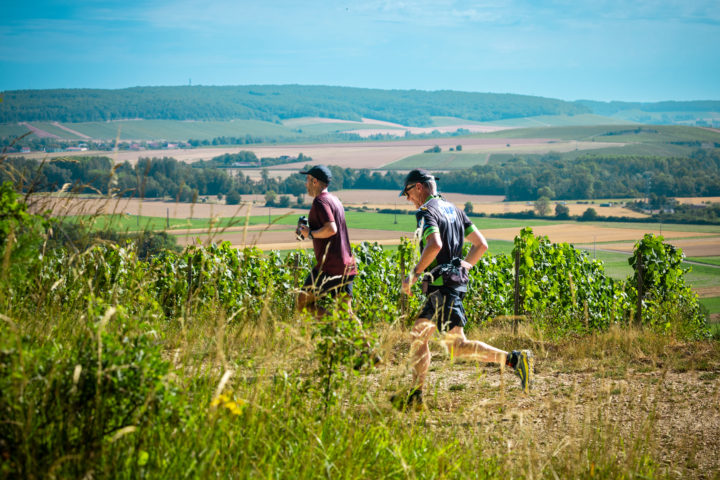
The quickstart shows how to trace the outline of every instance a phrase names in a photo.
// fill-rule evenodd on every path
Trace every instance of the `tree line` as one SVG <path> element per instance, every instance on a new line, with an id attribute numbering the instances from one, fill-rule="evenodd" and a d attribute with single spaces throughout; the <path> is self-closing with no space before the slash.
<path id="1" fill-rule="evenodd" d="M 0 104 L 0 123 L 35 121 L 85 122 L 127 119 L 211 120 L 248 119 L 275 122 L 285 119 L 309 116 L 341 119 L 358 121 L 365 117 L 413 126 L 431 126 L 433 116 L 452 116 L 475 121 L 488 121 L 539 115 L 570 115 L 591 113 L 588 107 L 560 100 L 525 95 L 480 93 L 451 91 L 387 90 L 343 87 L 285 85 L 254 85 L 250 86 L 202 86 L 138 87 L 114 90 L 88 89 L 17 90 L 3 92 L 3 100 Z"/>
<path id="2" fill-rule="evenodd" d="M 510 201 L 534 201 L 541 197 L 557 200 L 662 196 L 720 196 L 720 151 L 716 149 L 698 149 L 686 157 L 624 156 L 589 154 L 573 159 L 564 159 L 553 153 L 537 157 L 515 157 L 497 164 L 478 165 L 468 169 L 441 173 L 439 187 L 442 192 L 453 193 L 504 195 Z M 256 164 L 260 167 L 289 162 L 288 157 L 258 159 L 251 151 L 219 156 L 209 161 L 190 165 L 172 158 L 141 158 L 135 166 L 125 163 L 113 167 L 113 161 L 106 157 L 91 157 L 53 160 L 45 163 L 20 157 L 5 159 L 5 168 L 0 169 L 0 180 L 12 180 L 11 172 L 21 172 L 22 178 L 34 178 L 32 188 L 37 191 L 55 191 L 68 184 L 77 186 L 84 192 L 96 191 L 106 193 L 110 187 L 124 195 L 151 198 L 169 197 L 183 201 L 191 201 L 199 195 L 260 194 L 272 191 L 278 194 L 297 195 L 305 193 L 304 176 L 296 174 L 283 179 L 272 176 L 272 171 L 263 168 L 260 179 L 256 180 L 238 170 L 230 168 L 236 162 Z M 393 171 L 386 172 L 330 166 L 334 178 L 330 189 L 400 189 L 405 174 Z M 311 161 L 311 157 L 299 156 L 296 161 Z"/>

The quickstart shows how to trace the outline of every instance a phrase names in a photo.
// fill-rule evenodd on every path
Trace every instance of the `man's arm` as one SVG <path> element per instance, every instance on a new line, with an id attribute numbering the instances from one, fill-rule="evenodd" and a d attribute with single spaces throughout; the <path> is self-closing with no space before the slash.
<path id="1" fill-rule="evenodd" d="M 426 244 L 419 260 L 412 271 L 408 273 L 402 284 L 402 291 L 407 294 L 410 294 L 410 288 L 416 281 L 419 275 L 415 275 L 422 273 L 434 260 L 442 248 L 442 241 L 439 233 L 435 232 L 429 235 L 426 239 Z"/>
<path id="2" fill-rule="evenodd" d="M 474 266 L 488 249 L 487 241 L 480 231 L 475 228 L 473 228 L 465 238 L 473 245 L 463 261 L 462 266 L 469 270 Z"/>
<path id="3" fill-rule="evenodd" d="M 339 231 L 336 224 L 333 220 L 325 223 L 321 228 L 312 231 L 312 238 L 319 238 L 319 239 L 332 237 L 334 235 Z M 303 236 L 308 237 L 310 232 L 310 228 L 306 226 L 302 226 L 301 228 Z"/>

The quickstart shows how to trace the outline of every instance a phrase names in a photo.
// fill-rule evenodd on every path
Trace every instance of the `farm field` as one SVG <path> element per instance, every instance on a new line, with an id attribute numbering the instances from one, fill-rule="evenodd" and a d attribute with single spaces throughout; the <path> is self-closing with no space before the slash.
<path id="1" fill-rule="evenodd" d="M 210 148 L 147 150 L 110 152 L 105 151 L 65 152 L 36 152 L 13 155 L 36 159 L 99 155 L 111 158 L 116 162 L 128 162 L 135 165 L 139 158 L 154 157 L 171 157 L 187 163 L 210 159 L 225 153 L 236 153 L 242 151 L 251 151 L 261 158 L 265 157 L 296 156 L 301 153 L 312 158 L 312 161 L 299 163 L 293 168 L 286 164 L 269 167 L 269 170 L 287 171 L 303 167 L 306 163 L 336 165 L 347 168 L 381 169 L 407 157 L 420 154 L 425 150 L 437 145 L 446 150 L 459 144 L 463 145 L 463 151 L 470 153 L 488 153 L 500 150 L 506 153 L 518 153 L 545 152 L 563 148 L 557 141 L 550 139 L 510 139 L 511 147 L 507 147 L 509 140 L 504 138 L 453 137 L 416 140 L 401 140 L 390 142 L 368 142 L 346 143 L 268 145 L 227 146 Z M 562 142 L 568 148 L 575 149 L 577 145 L 573 142 Z M 412 168 L 395 166 L 392 169 Z"/>
<path id="2" fill-rule="evenodd" d="M 500 154 L 510 157 L 520 155 L 533 154 L 537 155 L 553 152 L 561 153 L 570 152 L 586 153 L 597 149 L 616 148 L 624 147 L 624 143 L 611 143 L 567 141 L 552 141 L 544 144 L 530 143 L 517 144 L 517 140 L 508 139 L 507 143 L 488 144 L 479 146 L 471 144 L 467 146 L 461 140 L 457 143 L 463 145 L 461 152 L 449 152 L 445 149 L 438 153 L 423 153 L 405 158 L 384 166 L 388 169 L 408 170 L 416 167 L 432 169 L 434 171 L 464 169 L 477 165 L 486 165 L 490 157 Z"/>

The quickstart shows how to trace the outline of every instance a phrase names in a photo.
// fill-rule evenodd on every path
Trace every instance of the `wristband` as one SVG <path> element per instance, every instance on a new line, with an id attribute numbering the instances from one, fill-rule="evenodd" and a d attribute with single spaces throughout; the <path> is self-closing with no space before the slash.
<path id="1" fill-rule="evenodd" d="M 312 232 L 309 228 L 308 230 L 308 238 L 313 239 L 314 239 Z"/>

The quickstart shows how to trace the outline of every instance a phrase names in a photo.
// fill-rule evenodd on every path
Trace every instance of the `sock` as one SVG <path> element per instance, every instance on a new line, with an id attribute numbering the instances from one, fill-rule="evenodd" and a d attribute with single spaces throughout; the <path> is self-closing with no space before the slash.
<path id="1" fill-rule="evenodd" d="M 513 350 L 513 351 L 508 354 L 506 358 L 506 365 L 507 365 L 514 369 L 516 367 L 518 359 L 518 351 Z"/>

